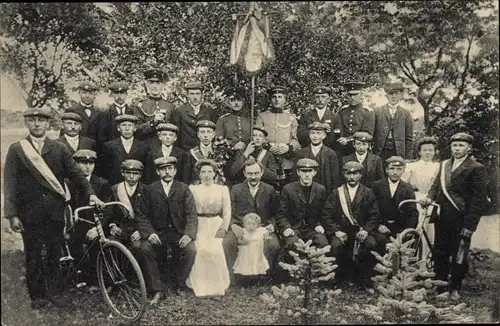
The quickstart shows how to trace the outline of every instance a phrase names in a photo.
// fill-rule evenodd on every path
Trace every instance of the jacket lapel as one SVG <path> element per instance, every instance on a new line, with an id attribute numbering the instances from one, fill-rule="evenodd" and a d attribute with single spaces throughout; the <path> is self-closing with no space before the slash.
<path id="1" fill-rule="evenodd" d="M 138 140 L 135 138 L 134 137 L 132 145 L 129 152 L 128 156 L 131 157 L 140 149 L 140 145 Z"/>
<path id="2" fill-rule="evenodd" d="M 122 143 L 121 138 L 119 138 L 115 140 L 115 146 L 113 146 L 115 149 L 122 157 L 127 158 L 128 156 Z"/>
<path id="3" fill-rule="evenodd" d="M 360 203 L 361 199 L 363 196 L 364 189 L 362 184 L 360 182 L 354 198 L 352 201 L 352 205 L 351 205 L 353 213 L 355 211 L 357 207 Z"/>
<path id="4" fill-rule="evenodd" d="M 387 104 L 383 107 L 382 112 L 387 121 L 388 122 L 389 122 L 391 117 L 390 114 L 390 110 L 388 105 Z"/>
<path id="5" fill-rule="evenodd" d="M 177 192 L 178 188 L 178 184 L 176 180 L 174 180 L 173 179 L 172 184 L 170 188 L 169 193 L 167 197 L 169 198 L 173 198 Z"/>
<path id="6" fill-rule="evenodd" d="M 52 149 L 53 145 L 53 141 L 48 138 L 47 137 L 44 143 L 42 148 L 41 155 L 42 157 L 49 153 Z"/>
<path id="7" fill-rule="evenodd" d="M 167 201 L 168 201 L 168 197 L 163 188 L 161 181 L 157 181 L 152 185 L 155 190 Z M 171 192 L 172 192 L 172 188 L 173 186 L 172 184 L 170 191 Z"/>
<path id="8" fill-rule="evenodd" d="M 375 157 L 370 153 L 368 153 L 366 159 L 366 170 L 367 174 L 372 170 L 375 165 Z"/>
<path id="9" fill-rule="evenodd" d="M 254 209 L 254 200 L 250 192 L 250 187 L 248 183 L 246 183 L 245 188 L 244 195 L 247 200 Z M 261 190 L 260 187 L 259 188 L 256 195 L 257 197 L 258 192 Z"/>
<path id="10" fill-rule="evenodd" d="M 402 115 L 402 110 L 399 106 L 398 104 L 395 114 L 394 119 L 394 125 L 396 125 L 398 121 L 398 120 Z"/>
<path id="11" fill-rule="evenodd" d="M 309 199 L 309 204 L 312 203 L 312 202 L 315 197 L 317 193 L 318 184 L 317 186 L 317 184 L 313 182 L 311 189 L 311 191 Z"/>
<path id="12" fill-rule="evenodd" d="M 300 199 L 301 203 L 302 204 L 306 203 L 306 201 L 305 197 L 303 193 L 299 182 L 297 182 L 294 188 L 295 192 L 297 193 L 297 197 Z"/>
<path id="13" fill-rule="evenodd" d="M 456 168 L 456 170 L 452 171 L 451 175 L 451 179 L 453 179 L 455 178 L 468 168 L 472 160 L 473 159 L 469 156 L 468 156 L 459 167 Z M 453 162 L 451 162 L 451 164 L 450 171 L 453 166 Z M 454 159 L 453 160 L 454 162 Z"/>

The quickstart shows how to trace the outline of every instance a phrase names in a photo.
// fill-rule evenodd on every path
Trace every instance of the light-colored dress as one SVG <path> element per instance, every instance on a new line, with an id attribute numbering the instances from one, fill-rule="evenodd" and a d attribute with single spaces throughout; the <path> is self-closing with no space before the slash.
<path id="1" fill-rule="evenodd" d="M 427 197 L 429 191 L 439 171 L 440 164 L 437 162 L 426 162 L 422 160 L 418 160 L 418 161 L 407 164 L 405 171 L 401 179 L 418 188 L 418 191 L 415 192 L 416 199 L 419 200 Z M 427 223 L 423 226 L 432 244 L 434 242 L 434 228 L 432 224 Z M 430 250 L 424 240 L 423 243 L 423 258 L 426 258 Z M 423 216 L 420 216 L 419 225 L 422 221 Z M 419 213 L 422 208 L 418 204 Z"/>
<path id="2" fill-rule="evenodd" d="M 196 296 L 211 296 L 224 295 L 230 283 L 230 278 L 222 243 L 223 238 L 216 238 L 215 236 L 220 227 L 226 231 L 230 223 L 231 211 L 231 207 L 229 189 L 225 186 L 214 184 L 208 186 L 201 184 L 197 185 L 191 185 L 190 189 L 193 194 L 195 201 L 198 215 L 198 229 L 195 243 L 196 249 L 196 257 L 188 279 L 186 282 L 188 287 L 192 288 Z"/>
<path id="3" fill-rule="evenodd" d="M 249 243 L 239 246 L 238 256 L 233 267 L 235 273 L 245 275 L 255 275 L 266 274 L 266 272 L 269 268 L 269 264 L 264 254 L 264 235 L 268 232 L 264 227 L 260 227 L 251 233 L 247 229 L 243 229 L 243 239 L 249 242 Z"/>

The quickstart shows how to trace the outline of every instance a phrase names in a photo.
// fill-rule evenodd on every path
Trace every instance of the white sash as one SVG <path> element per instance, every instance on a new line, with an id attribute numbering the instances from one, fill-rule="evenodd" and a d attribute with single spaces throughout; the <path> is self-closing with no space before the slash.
<path id="1" fill-rule="evenodd" d="M 256 160 L 260 163 L 261 163 L 267 152 L 267 150 L 263 149 L 262 148 L 260 152 L 257 156 Z"/>
<path id="2" fill-rule="evenodd" d="M 133 209 L 128 195 L 125 188 L 125 182 L 121 182 L 117 187 L 117 192 L 118 200 L 126 206 L 133 220 L 135 217 L 134 211 Z"/>
<path id="3" fill-rule="evenodd" d="M 28 159 L 40 173 L 54 190 L 59 194 L 64 197 L 67 202 L 72 198 L 67 185 L 68 184 L 64 183 L 64 189 L 59 181 L 55 176 L 43 158 L 33 147 L 26 139 L 19 140 L 19 142 L 24 153 Z"/>
<path id="4" fill-rule="evenodd" d="M 451 160 L 449 159 L 442 162 L 441 169 L 440 181 L 442 190 L 444 194 L 447 198 L 453 205 L 459 212 L 460 210 L 449 194 L 446 188 L 446 184 L 445 180 L 446 174 L 445 168 L 446 164 Z"/>
<path id="5" fill-rule="evenodd" d="M 197 162 L 201 159 L 205 157 L 204 156 L 200 149 L 197 147 L 190 149 L 191 156 L 192 155 L 194 157 Z"/>
<path id="6" fill-rule="evenodd" d="M 337 188 L 339 196 L 339 198 L 341 206 L 343 212 L 349 220 L 352 225 L 354 226 L 358 226 L 358 223 L 356 223 L 350 213 L 344 191 L 344 186 L 339 186 L 341 187 Z"/>

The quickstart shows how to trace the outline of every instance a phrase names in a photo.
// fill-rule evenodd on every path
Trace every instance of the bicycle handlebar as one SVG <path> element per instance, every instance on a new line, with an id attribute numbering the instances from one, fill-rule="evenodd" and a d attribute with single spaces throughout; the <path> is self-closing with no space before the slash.
<path id="1" fill-rule="evenodd" d="M 401 208 L 404 204 L 411 203 L 415 203 L 422 206 L 425 206 L 421 203 L 420 202 L 419 200 L 413 199 L 406 199 L 408 200 L 403 200 L 403 201 L 399 203 L 398 208 L 401 212 Z M 426 206 L 433 206 L 439 209 L 440 207 L 440 205 L 436 203 L 429 203 L 428 205 L 424 205 Z"/>
<path id="2" fill-rule="evenodd" d="M 78 208 L 74 211 L 74 215 L 75 221 L 78 221 L 79 217 L 79 212 L 93 209 L 92 210 L 96 209 L 96 206 L 94 205 L 91 205 L 87 206 L 83 206 Z M 116 201 L 112 202 L 109 202 L 104 204 L 104 208 L 105 207 L 116 205 L 124 207 L 128 212 L 129 210 L 123 203 Z"/>

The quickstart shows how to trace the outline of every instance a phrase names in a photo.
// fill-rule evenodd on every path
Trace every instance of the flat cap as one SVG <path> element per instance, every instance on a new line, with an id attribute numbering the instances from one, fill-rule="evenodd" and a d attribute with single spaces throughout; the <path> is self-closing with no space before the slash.
<path id="1" fill-rule="evenodd" d="M 313 89 L 313 94 L 331 94 L 331 89 L 329 87 L 325 86 L 318 86 Z"/>
<path id="2" fill-rule="evenodd" d="M 135 123 L 139 122 L 139 119 L 133 115 L 127 114 L 122 114 L 124 115 L 120 115 L 116 117 L 115 116 L 115 121 L 119 124 L 123 122 L 131 122 Z"/>
<path id="3" fill-rule="evenodd" d="M 387 165 L 393 164 L 391 165 L 395 166 L 405 166 L 406 162 L 405 161 L 402 157 L 398 156 L 392 156 L 385 160 Z"/>
<path id="4" fill-rule="evenodd" d="M 165 166 L 174 165 L 174 167 L 177 163 L 177 158 L 172 156 L 168 156 L 170 157 L 161 157 L 154 160 L 155 167 L 157 168 L 161 168 Z"/>
<path id="5" fill-rule="evenodd" d="M 470 143 L 468 144 L 472 144 L 474 140 L 473 136 L 472 136 L 467 133 L 463 132 L 460 132 L 455 134 L 450 138 L 450 142 L 457 141 L 464 141 Z"/>
<path id="6" fill-rule="evenodd" d="M 360 131 L 353 133 L 353 139 L 356 140 L 368 143 L 371 143 L 373 139 L 373 136 L 366 132 Z"/>
<path id="7" fill-rule="evenodd" d="M 356 161 L 347 161 L 343 166 L 343 170 L 349 172 L 359 172 L 364 170 L 364 166 L 360 163 Z"/>
<path id="8" fill-rule="evenodd" d="M 318 130 L 325 131 L 326 129 L 324 125 L 320 122 L 316 121 L 308 125 L 308 129 L 311 130 Z"/>
<path id="9" fill-rule="evenodd" d="M 384 90 L 387 94 L 388 93 L 399 91 L 403 91 L 405 89 L 402 83 L 400 82 L 391 82 L 384 86 Z"/>
<path id="10" fill-rule="evenodd" d="M 90 91 L 94 91 L 98 90 L 98 86 L 94 84 L 93 83 L 88 81 L 84 81 L 79 84 L 78 89 L 83 90 Z"/>
<path id="11" fill-rule="evenodd" d="M 187 90 L 192 89 L 199 89 L 203 91 L 204 89 L 204 88 L 201 82 L 195 81 L 197 82 L 191 82 L 186 84 L 184 88 Z"/>
<path id="12" fill-rule="evenodd" d="M 307 158 L 302 158 L 297 161 L 297 169 L 300 170 L 307 170 L 316 169 L 318 168 L 318 164 L 315 160 Z"/>
<path id="13" fill-rule="evenodd" d="M 44 117 L 48 119 L 49 119 L 53 118 L 53 114 L 51 110 L 47 108 L 32 108 L 27 110 L 23 113 L 24 118 L 25 117 Z"/>
<path id="14" fill-rule="evenodd" d="M 179 129 L 177 126 L 171 123 L 161 123 L 156 126 L 156 128 L 157 132 L 164 131 L 169 131 L 173 132 L 178 133 Z"/>
<path id="15" fill-rule="evenodd" d="M 227 97 L 232 97 L 240 99 L 245 98 L 246 94 L 245 89 L 240 87 L 229 87 L 224 91 L 224 95 Z"/>
<path id="16" fill-rule="evenodd" d="M 197 162 L 196 161 L 195 168 L 196 170 L 200 170 L 203 166 L 210 166 L 215 170 L 213 171 L 217 171 L 217 165 L 215 161 L 210 159 L 202 159 Z"/>
<path id="17" fill-rule="evenodd" d="M 273 95 L 274 94 L 288 94 L 288 89 L 286 87 L 282 86 L 274 86 L 270 88 L 269 88 L 267 92 L 268 92 L 269 96 Z"/>
<path id="18" fill-rule="evenodd" d="M 254 125 L 253 130 L 257 130 L 263 133 L 266 138 L 268 136 L 268 132 L 264 129 L 264 127 L 259 126 L 255 126 Z"/>
<path id="19" fill-rule="evenodd" d="M 159 81 L 163 81 L 166 79 L 166 75 L 164 71 L 158 68 L 153 68 L 145 71 L 144 74 L 145 79 L 148 80 L 152 81 L 154 80 Z"/>
<path id="20" fill-rule="evenodd" d="M 343 86 L 349 94 L 356 94 L 360 92 L 363 87 L 364 87 L 365 83 L 357 81 L 352 81 L 348 82 L 345 82 Z"/>
<path id="21" fill-rule="evenodd" d="M 74 160 L 77 161 L 82 161 L 95 162 L 97 159 L 97 154 L 95 151 L 87 149 L 79 149 L 81 150 L 77 150 L 73 155 Z"/>
<path id="22" fill-rule="evenodd" d="M 108 89 L 113 92 L 126 92 L 129 88 L 129 84 L 123 81 L 116 81 L 118 82 L 114 82 L 108 85 Z"/>
<path id="23" fill-rule="evenodd" d="M 144 168 L 143 164 L 140 161 L 132 159 L 127 159 L 121 163 L 121 169 L 124 170 L 131 170 L 142 171 Z"/>
<path id="24" fill-rule="evenodd" d="M 78 114 L 74 112 L 66 112 L 61 116 L 61 120 L 71 120 L 75 121 L 80 122 L 82 121 L 82 117 Z"/>
<path id="25" fill-rule="evenodd" d="M 209 120 L 199 120 L 196 125 L 197 129 L 203 127 L 211 128 L 215 130 L 216 128 L 216 124 Z"/>

